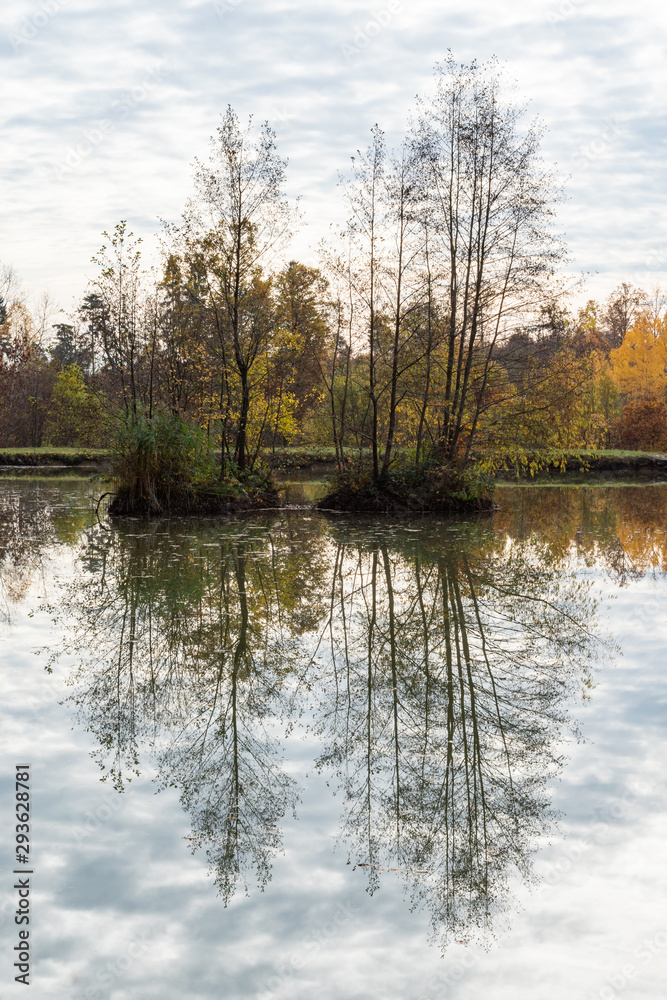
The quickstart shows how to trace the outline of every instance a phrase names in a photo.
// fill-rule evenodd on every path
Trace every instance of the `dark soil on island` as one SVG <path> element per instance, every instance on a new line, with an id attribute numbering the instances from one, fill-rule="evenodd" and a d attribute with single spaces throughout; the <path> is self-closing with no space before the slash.
<path id="1" fill-rule="evenodd" d="M 216 489 L 174 492 L 160 496 L 133 496 L 126 490 L 119 490 L 113 497 L 108 507 L 108 514 L 118 516 L 149 517 L 172 516 L 196 516 L 201 517 L 218 516 L 280 508 L 283 504 L 276 488 L 266 488 L 260 491 L 247 491 L 239 487 L 232 489 Z"/>
<path id="2" fill-rule="evenodd" d="M 322 512 L 332 511 L 350 513 L 407 514 L 478 513 L 493 510 L 495 506 L 491 498 L 477 498 L 470 500 L 448 497 L 397 497 L 372 491 L 359 492 L 352 496 L 344 490 L 337 490 L 316 502 L 314 508 Z"/>
<path id="3" fill-rule="evenodd" d="M 367 474 L 344 470 L 331 478 L 331 490 L 313 505 L 319 511 L 389 514 L 440 514 L 479 513 L 493 509 L 493 482 L 487 477 L 474 472 L 461 475 L 437 467 L 421 473 L 393 473 L 375 481 Z"/>

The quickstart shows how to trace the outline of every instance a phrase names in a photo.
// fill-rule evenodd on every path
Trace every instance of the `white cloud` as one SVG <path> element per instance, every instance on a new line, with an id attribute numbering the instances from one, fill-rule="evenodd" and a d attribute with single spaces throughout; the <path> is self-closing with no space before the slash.
<path id="1" fill-rule="evenodd" d="M 477 0 L 463 9 L 449 0 L 375 0 L 374 4 L 332 0 L 308 3 L 231 0 L 102 5 L 85 0 L 11 0 L 3 5 L 0 39 L 3 119 L 0 148 L 0 258 L 15 264 L 29 286 L 54 290 L 66 307 L 81 294 L 102 231 L 124 217 L 147 238 L 158 228 L 158 217 L 177 218 L 190 189 L 191 161 L 203 151 L 225 105 L 275 121 L 282 153 L 290 157 L 290 192 L 302 194 L 308 225 L 296 248 L 304 256 L 342 211 L 335 181 L 376 120 L 392 135 L 399 135 L 415 94 L 428 88 L 433 64 L 451 48 L 458 59 L 499 57 L 549 129 L 543 150 L 567 181 L 570 199 L 559 214 L 577 269 L 600 273 L 590 282 L 591 293 L 605 295 L 618 280 L 636 275 L 650 259 L 650 278 L 667 278 L 667 255 L 661 237 L 667 218 L 663 160 L 665 141 L 664 88 L 667 74 L 661 45 L 667 14 L 656 1 L 543 0 L 539 3 Z"/>

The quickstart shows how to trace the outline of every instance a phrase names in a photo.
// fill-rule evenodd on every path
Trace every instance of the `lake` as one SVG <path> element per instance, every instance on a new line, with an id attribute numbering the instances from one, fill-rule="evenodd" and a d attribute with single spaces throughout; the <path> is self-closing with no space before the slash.
<path id="1" fill-rule="evenodd" d="M 70 474 L 62 478 L 15 477 L 0 480 L 0 617 L 2 633 L 2 872 L 0 919 L 7 979 L 15 943 L 14 766 L 31 764 L 31 982 L 34 996 L 89 1000 L 271 1000 L 441 1000 L 564 1000 L 663 998 L 667 969 L 667 784 L 665 775 L 667 716 L 667 485 L 501 486 L 494 513 L 474 518 L 383 519 L 324 515 L 303 508 L 223 520 L 110 520 L 96 517 L 95 498 L 103 488 Z M 317 486 L 305 478 L 289 494 L 294 502 L 313 497 Z"/>

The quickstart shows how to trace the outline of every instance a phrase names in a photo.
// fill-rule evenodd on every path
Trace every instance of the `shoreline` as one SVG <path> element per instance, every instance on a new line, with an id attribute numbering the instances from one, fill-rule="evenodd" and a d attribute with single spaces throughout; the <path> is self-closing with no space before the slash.
<path id="1" fill-rule="evenodd" d="M 498 469 L 493 477 L 496 486 L 559 485 L 604 485 L 667 482 L 667 454 L 659 453 L 608 451 L 577 451 L 554 453 L 552 462 L 531 475 L 528 466 L 533 461 L 549 462 L 548 456 L 526 455 L 526 467 Z M 111 454 L 108 449 L 89 449 L 44 447 L 0 449 L 0 476 L 19 472 L 23 477 L 69 473 L 90 475 L 108 468 Z M 280 492 L 307 481 L 320 482 L 336 469 L 334 458 L 323 450 L 295 448 L 290 452 L 285 450 L 272 456 L 265 456 Z M 313 507 L 324 497 L 310 500 Z M 564 469 L 559 466 L 563 458 L 567 463 Z"/>
<path id="2" fill-rule="evenodd" d="M 91 469 L 99 469 L 110 462 L 110 451 L 105 449 L 41 447 L 39 448 L 14 448 L 0 449 L 0 469 L 21 468 L 74 468 L 81 467 Z"/>

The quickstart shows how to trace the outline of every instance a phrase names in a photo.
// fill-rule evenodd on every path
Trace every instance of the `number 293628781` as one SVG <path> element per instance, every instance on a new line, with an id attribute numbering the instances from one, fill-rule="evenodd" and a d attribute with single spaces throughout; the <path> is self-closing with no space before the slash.
<path id="1" fill-rule="evenodd" d="M 16 790 L 16 860 L 18 864 L 28 864 L 30 859 L 30 782 L 29 765 L 16 765 L 15 786 Z"/>

